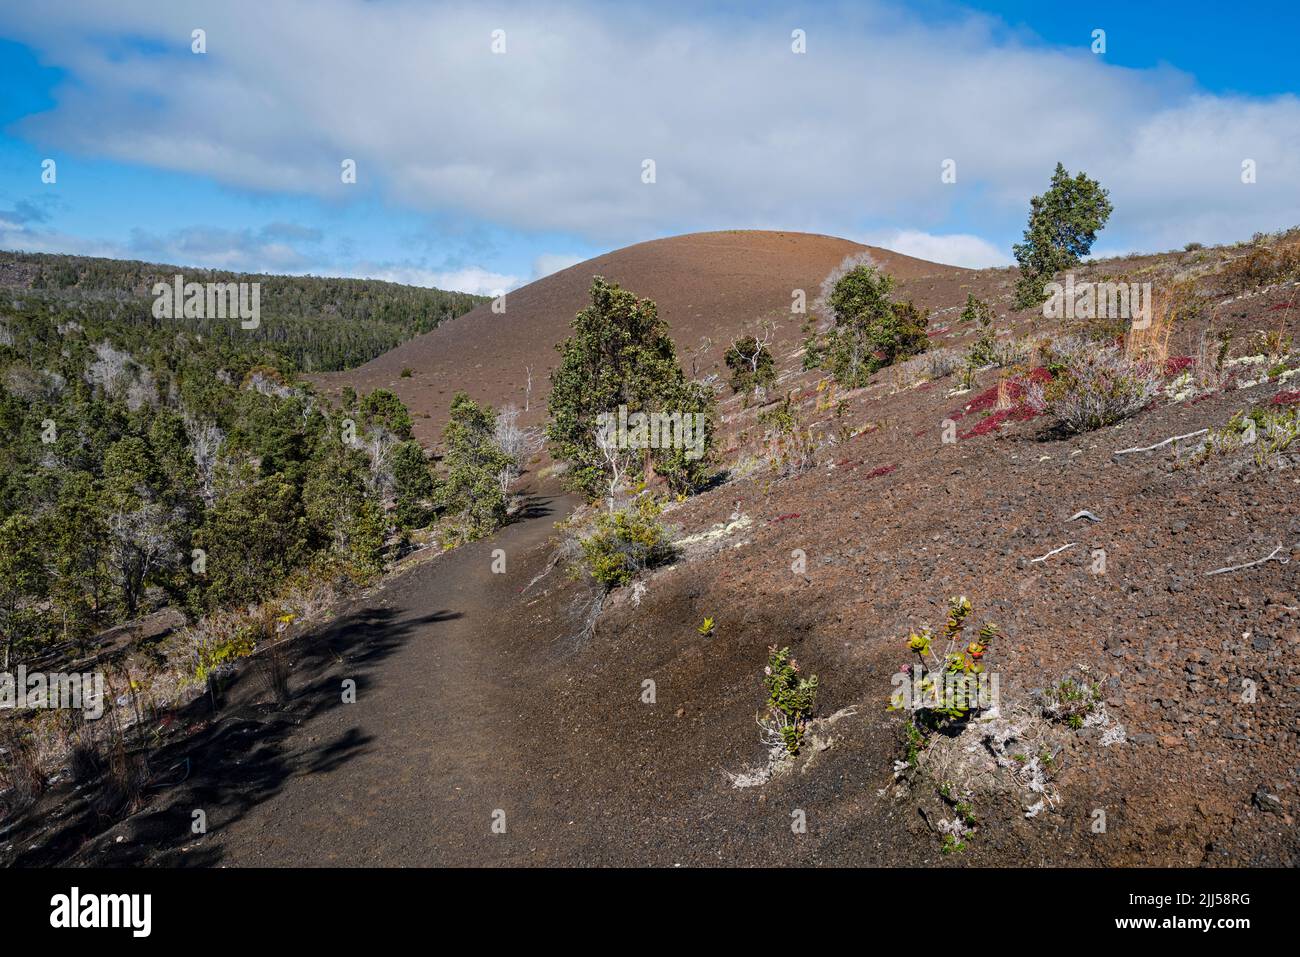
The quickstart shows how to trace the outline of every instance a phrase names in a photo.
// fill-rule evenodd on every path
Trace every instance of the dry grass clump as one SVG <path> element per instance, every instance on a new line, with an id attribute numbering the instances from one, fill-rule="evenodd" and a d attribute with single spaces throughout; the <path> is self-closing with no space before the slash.
<path id="1" fill-rule="evenodd" d="M 1174 326 L 1176 307 L 1172 296 L 1166 294 L 1156 298 L 1151 307 L 1150 323 L 1142 328 L 1131 327 L 1124 339 L 1124 355 L 1131 362 L 1146 362 L 1163 369 L 1169 357 L 1169 345 Z"/>
<path id="2" fill-rule="evenodd" d="M 926 369 L 931 379 L 941 379 L 959 370 L 965 365 L 965 359 L 962 353 L 957 350 L 945 347 L 931 350 L 916 359 L 907 362 L 921 362 Z"/>
<path id="3" fill-rule="evenodd" d="M 1227 262 L 1217 275 L 1223 292 L 1238 295 L 1274 283 L 1300 279 L 1300 242 L 1284 241 L 1270 246 L 1260 244 L 1242 256 Z"/>

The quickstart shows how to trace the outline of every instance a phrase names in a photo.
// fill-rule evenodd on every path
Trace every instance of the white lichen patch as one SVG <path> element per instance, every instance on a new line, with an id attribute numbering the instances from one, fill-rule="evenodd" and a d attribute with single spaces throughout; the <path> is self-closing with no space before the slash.
<path id="1" fill-rule="evenodd" d="M 752 519 L 747 515 L 743 514 L 728 522 L 715 524 L 707 530 L 675 540 L 672 544 L 675 548 L 685 552 L 697 551 L 718 543 L 722 540 L 747 528 L 753 524 Z"/>

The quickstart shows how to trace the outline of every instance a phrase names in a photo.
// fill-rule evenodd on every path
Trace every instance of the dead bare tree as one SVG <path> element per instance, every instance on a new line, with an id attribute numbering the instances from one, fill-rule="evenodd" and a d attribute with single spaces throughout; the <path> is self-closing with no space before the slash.
<path id="1" fill-rule="evenodd" d="M 397 437 L 385 428 L 378 427 L 371 430 L 367 436 L 366 448 L 370 461 L 370 471 L 368 482 L 371 491 L 383 498 L 387 498 L 393 487 L 393 478 L 391 464 L 392 453 L 399 443 Z"/>
<path id="2" fill-rule="evenodd" d="M 542 447 L 542 437 L 539 429 L 522 427 L 518 422 L 520 411 L 514 404 L 508 404 L 499 411 L 495 420 L 494 441 L 510 460 L 500 471 L 498 478 L 503 495 L 509 496 L 509 490 L 522 472 L 524 466 Z"/>
<path id="3" fill-rule="evenodd" d="M 731 347 L 734 352 L 750 368 L 750 380 L 753 384 L 753 394 L 755 401 L 761 402 L 765 396 L 765 388 L 759 380 L 758 372 L 764 353 L 771 354 L 768 348 L 774 337 L 776 325 L 767 319 L 760 324 L 759 330 L 762 334 L 761 339 L 757 334 L 733 339 Z"/>
<path id="4" fill-rule="evenodd" d="M 110 549 L 109 571 L 111 580 L 121 589 L 128 618 L 133 618 L 145 594 L 145 589 L 153 573 L 174 563 L 181 555 L 177 539 L 181 517 L 178 511 L 155 502 L 141 502 L 137 508 L 116 510 L 108 518 Z"/>
<path id="5" fill-rule="evenodd" d="M 711 338 L 704 335 L 690 353 L 691 373 L 692 380 L 698 379 L 699 365 L 702 359 L 709 351 L 712 347 L 712 342 Z"/>
<path id="6" fill-rule="evenodd" d="M 215 494 L 216 472 L 219 454 L 225 438 L 224 432 L 212 421 L 198 419 L 186 413 L 182 419 L 189 444 L 189 450 L 194 461 L 199 481 L 199 491 L 206 507 L 210 507 L 214 504 Z"/>
<path id="7" fill-rule="evenodd" d="M 625 478 L 635 465 L 638 458 L 638 450 L 625 448 L 620 444 L 616 435 L 610 429 L 598 429 L 596 433 L 596 444 L 603 458 L 608 479 L 608 509 L 612 513 L 615 509 L 618 490 L 623 486 Z"/>

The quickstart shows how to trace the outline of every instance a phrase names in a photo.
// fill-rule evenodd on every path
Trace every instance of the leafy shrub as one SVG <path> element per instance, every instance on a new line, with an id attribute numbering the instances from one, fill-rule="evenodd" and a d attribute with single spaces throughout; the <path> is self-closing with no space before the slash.
<path id="1" fill-rule="evenodd" d="M 1094 348 L 1089 351 L 1080 351 L 1048 367 L 1056 375 L 1050 384 L 1032 382 L 1026 395 L 1026 403 L 1036 412 L 1052 412 L 1068 431 L 1080 433 L 1110 425 L 1141 412 L 1160 392 L 1163 385 L 1162 370 L 1149 363 L 1130 361 L 1116 348 Z"/>
<path id="2" fill-rule="evenodd" d="M 409 412 L 397 396 L 389 390 L 377 389 L 367 395 L 360 401 L 359 410 L 363 424 L 369 427 L 382 427 L 404 440 L 411 438 L 412 422 Z"/>
<path id="3" fill-rule="evenodd" d="M 774 645 L 769 647 L 768 663 L 764 670 L 764 684 L 768 691 L 767 714 L 760 720 L 766 729 L 778 735 L 790 754 L 797 754 L 801 745 L 805 727 L 813 709 L 818 688 L 818 677 L 814 675 L 806 679 L 800 677 L 800 665 L 792 658 L 789 647 L 778 650 Z"/>
<path id="4" fill-rule="evenodd" d="M 423 449 L 414 439 L 397 444 L 392 450 L 388 463 L 395 502 L 395 517 L 398 527 L 402 529 L 422 528 L 431 521 L 433 511 L 432 504 L 435 494 L 435 483 Z"/>
<path id="5" fill-rule="evenodd" d="M 447 451 L 442 462 L 448 472 L 440 490 L 444 506 L 463 521 L 467 533 L 472 539 L 489 534 L 504 523 L 507 515 L 507 501 L 499 480 L 500 471 L 513 463 L 495 439 L 496 417 L 490 406 L 476 404 L 465 392 L 460 391 L 453 397 L 449 421 L 443 433 Z"/>
<path id="6" fill-rule="evenodd" d="M 596 514 L 593 534 L 579 541 L 589 574 L 599 583 L 609 589 L 628 584 L 638 573 L 667 559 L 670 553 L 666 530 L 658 520 L 663 508 L 648 495 L 642 495 L 636 502 L 624 508 Z"/>
<path id="7" fill-rule="evenodd" d="M 840 384 L 850 389 L 865 386 L 874 372 L 895 362 L 922 353 L 929 345 L 926 330 L 928 316 L 909 301 L 896 301 L 891 298 L 894 279 L 870 265 L 858 265 L 838 278 L 826 302 L 834 317 L 832 328 L 823 337 L 813 337 L 806 345 L 805 364 L 810 361 L 832 373 Z"/>
<path id="8" fill-rule="evenodd" d="M 256 645 L 257 635 L 256 628 L 249 622 L 237 627 L 232 633 L 214 637 L 200 643 L 195 650 L 195 667 L 194 676 L 198 682 L 205 683 L 226 666 L 232 664 L 236 659 L 246 657 L 252 653 Z"/>
<path id="9" fill-rule="evenodd" d="M 658 316 L 656 304 L 597 276 L 590 287 L 590 304 L 574 317 L 571 336 L 560 345 L 561 362 L 551 375 L 552 389 L 548 402 L 549 422 L 546 432 L 556 459 L 568 463 L 565 481 L 594 500 L 609 486 L 611 468 L 598 445 L 599 415 L 614 414 L 624 405 L 629 413 L 701 414 L 705 417 L 704 454 L 696 459 L 692 450 L 670 447 L 647 449 L 645 460 L 677 492 L 693 491 L 709 477 L 713 420 L 713 391 L 708 385 L 687 381 L 665 322 Z"/>
<path id="10" fill-rule="evenodd" d="M 992 640 L 999 635 L 997 626 L 986 622 L 979 631 L 977 637 L 967 642 L 963 634 L 973 606 L 965 596 L 951 598 L 942 636 L 937 639 L 928 627 L 909 635 L 906 644 L 916 657 L 918 662 L 903 669 L 912 679 L 912 688 L 906 694 L 898 691 L 891 700 L 890 710 L 906 709 L 911 711 L 913 724 L 922 738 L 930 731 L 964 721 L 980 708 L 985 697 L 981 692 L 979 677 L 986 670 L 982 660 Z M 946 642 L 941 653 L 935 651 L 936 639 Z"/>
<path id="11" fill-rule="evenodd" d="M 992 324 L 997 315 L 990 304 L 968 292 L 967 301 L 958 319 L 963 322 L 976 322 L 982 327 L 986 327 Z"/>

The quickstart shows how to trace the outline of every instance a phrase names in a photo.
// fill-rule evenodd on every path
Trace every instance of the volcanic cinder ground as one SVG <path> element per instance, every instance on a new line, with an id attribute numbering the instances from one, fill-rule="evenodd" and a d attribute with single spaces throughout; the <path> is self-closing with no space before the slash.
<path id="1" fill-rule="evenodd" d="M 533 367 L 532 422 L 543 420 L 547 372 L 594 273 L 656 300 L 683 356 L 706 335 L 713 345 L 699 372 L 716 371 L 725 346 L 766 318 L 777 319 L 780 384 L 828 441 L 810 471 L 782 479 L 756 459 L 763 428 L 737 397 L 720 392 L 722 481 L 664 513 L 681 548 L 678 560 L 608 599 L 592 633 L 584 631 L 593 590 L 565 575 L 554 524 L 579 504 L 534 470 L 523 479 L 531 508 L 494 538 L 404 566 L 295 643 L 291 705 L 271 709 L 251 669 L 241 675 L 217 717 L 183 716 L 190 728 L 158 760 L 185 769 L 138 814 L 80 845 L 60 839 L 59 822 L 15 840 L 20 860 L 232 864 L 567 864 L 1290 865 L 1300 861 L 1295 823 L 1300 610 L 1295 579 L 1300 557 L 1299 473 L 1224 461 L 1192 467 L 1174 444 L 1149 453 L 1113 454 L 1214 425 L 1289 388 L 1272 380 L 1179 402 L 1165 397 L 1121 425 L 1069 437 L 1028 416 L 988 418 L 997 370 L 980 372 L 970 392 L 956 395 L 957 375 L 917 382 L 885 369 L 866 389 L 830 396 L 820 374 L 800 372 L 792 290 L 804 288 L 811 304 L 825 275 L 860 245 L 797 233 L 718 232 L 649 242 L 597 258 L 511 293 L 503 316 L 483 307 L 354 371 L 319 377 L 324 387 L 393 388 L 417 415 L 419 438 L 434 444 L 456 388 L 494 404 L 523 403 L 524 367 Z M 909 629 L 941 625 L 947 598 L 961 594 L 1002 629 L 989 654 L 1007 714 L 1033 705 L 1034 693 L 1071 674 L 1100 684 L 1107 722 L 1077 731 L 1053 727 L 1040 756 L 1049 769 L 1055 803 L 1027 817 L 1032 796 L 1013 789 L 974 797 L 977 830 L 961 854 L 943 854 L 937 821 L 954 815 L 931 786 L 896 782 L 904 719 L 887 707 Z M 931 311 L 932 346 L 962 348 L 975 333 L 956 319 L 969 291 L 995 304 L 1001 336 L 1056 333 L 1041 316 L 1009 310 L 1013 272 L 956 270 L 872 249 L 906 295 Z M 771 644 L 788 647 L 820 681 L 816 733 L 795 763 L 763 784 L 736 788 L 734 775 L 766 765 L 755 717 L 764 699 L 761 673 Z M 1201 251 L 1105 262 L 1079 270 L 1144 280 L 1197 275 L 1212 299 L 1215 329 L 1295 328 L 1297 289 L 1283 286 L 1235 299 L 1214 290 L 1213 269 L 1230 251 Z M 1205 321 L 1175 328 L 1169 355 L 1194 355 Z M 357 704 L 339 704 L 339 682 L 351 676 L 360 686 Z M 190 833 L 191 808 L 207 808 L 209 834 Z M 1205 573 L 1270 555 L 1276 559 L 1219 576 Z M 492 572 L 494 548 L 507 557 L 505 574 Z"/>

